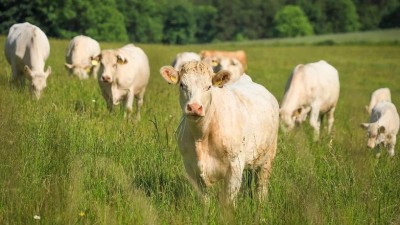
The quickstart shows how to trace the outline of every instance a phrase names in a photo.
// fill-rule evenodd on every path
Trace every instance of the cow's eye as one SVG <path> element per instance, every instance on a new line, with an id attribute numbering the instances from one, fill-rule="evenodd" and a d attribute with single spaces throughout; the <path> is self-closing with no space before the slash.
<path id="1" fill-rule="evenodd" d="M 187 88 L 186 87 L 183 83 L 182 83 L 180 83 L 180 87 L 182 90 Z"/>
<path id="2" fill-rule="evenodd" d="M 210 85 L 206 87 L 205 90 L 208 91 L 211 89 L 211 85 Z"/>

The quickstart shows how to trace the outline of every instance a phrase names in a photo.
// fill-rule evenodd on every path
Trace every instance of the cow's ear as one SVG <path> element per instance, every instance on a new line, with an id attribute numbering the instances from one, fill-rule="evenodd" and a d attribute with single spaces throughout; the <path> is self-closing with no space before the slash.
<path id="1" fill-rule="evenodd" d="M 24 67 L 24 73 L 29 76 L 32 77 L 33 75 L 31 70 L 26 64 Z"/>
<path id="2" fill-rule="evenodd" d="M 378 129 L 378 133 L 385 133 L 385 129 L 386 130 L 384 126 L 380 126 Z"/>
<path id="3" fill-rule="evenodd" d="M 65 67 L 68 69 L 72 69 L 73 67 L 73 65 L 72 64 L 64 63 Z"/>
<path id="4" fill-rule="evenodd" d="M 117 55 L 117 63 L 121 65 L 127 64 L 128 62 L 126 58 L 121 55 Z"/>
<path id="5" fill-rule="evenodd" d="M 297 117 L 298 116 L 301 114 L 302 110 L 302 108 L 298 108 L 300 109 L 295 110 L 293 114 L 293 116 Z"/>
<path id="6" fill-rule="evenodd" d="M 164 66 L 160 68 L 160 73 L 165 80 L 170 84 L 174 84 L 178 83 L 179 79 L 179 76 L 177 71 L 171 66 Z"/>
<path id="7" fill-rule="evenodd" d="M 213 86 L 219 87 L 222 88 L 225 83 L 229 82 L 229 81 L 231 77 L 231 73 L 229 71 L 225 70 L 221 70 L 213 76 L 212 81 Z"/>
<path id="8" fill-rule="evenodd" d="M 93 57 L 94 56 L 90 57 L 91 63 L 91 65 L 96 66 L 100 63 L 101 59 L 101 54 L 98 55 Z"/>
<path id="9" fill-rule="evenodd" d="M 369 123 L 361 123 L 360 126 L 362 128 L 365 130 L 369 128 Z"/>

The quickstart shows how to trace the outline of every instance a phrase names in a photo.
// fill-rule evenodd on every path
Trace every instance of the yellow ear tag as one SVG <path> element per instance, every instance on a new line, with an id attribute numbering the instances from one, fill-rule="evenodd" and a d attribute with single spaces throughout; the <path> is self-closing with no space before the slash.
<path id="1" fill-rule="evenodd" d="M 98 61 L 94 60 L 91 60 L 91 64 L 94 66 L 97 66 L 98 65 Z"/>
<path id="2" fill-rule="evenodd" d="M 175 76 L 170 76 L 170 80 L 174 83 L 176 83 L 177 79 Z"/>
<path id="3" fill-rule="evenodd" d="M 214 84 L 214 86 L 216 86 L 220 87 L 222 83 L 222 80 L 218 80 L 220 81 L 216 81 Z"/>
<path id="4" fill-rule="evenodd" d="M 89 67 L 85 69 L 88 74 L 91 70 L 91 68 Z"/>
<path id="5" fill-rule="evenodd" d="M 212 61 L 212 66 L 214 67 L 218 66 L 218 63 L 214 61 L 213 63 Z"/>

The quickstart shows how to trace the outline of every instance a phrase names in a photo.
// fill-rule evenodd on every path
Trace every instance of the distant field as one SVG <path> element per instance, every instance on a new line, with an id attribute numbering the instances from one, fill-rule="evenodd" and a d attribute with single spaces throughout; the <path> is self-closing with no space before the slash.
<path id="1" fill-rule="evenodd" d="M 391 88 L 393 102 L 400 109 L 400 45 L 381 44 L 320 46 L 314 45 L 274 46 L 287 40 L 269 40 L 253 42 L 178 46 L 152 45 L 140 45 L 149 56 L 151 68 L 151 77 L 142 112 L 142 119 L 137 125 L 123 119 L 122 112 L 118 109 L 112 114 L 108 113 L 97 83 L 94 79 L 80 81 L 74 77 L 69 77 L 63 65 L 65 50 L 69 41 L 51 39 L 51 56 L 47 63 L 53 70 L 42 98 L 38 101 L 31 100 L 27 87 L 22 90 L 9 84 L 11 70 L 3 55 L 4 45 L 0 45 L 0 224 L 286 224 L 400 224 L 400 146 L 396 145 L 395 158 L 389 158 L 385 150 L 379 160 L 375 158 L 373 152 L 366 149 L 366 135 L 358 125 L 369 120 L 364 106 L 368 104 L 371 92 L 380 87 Z M 211 202 L 208 209 L 204 206 L 187 180 L 174 135 L 180 116 L 177 88 L 166 83 L 158 73 L 160 67 L 171 63 L 177 52 L 217 48 L 228 50 L 244 49 L 248 56 L 248 74 L 257 82 L 265 86 L 280 102 L 282 98 L 287 77 L 295 65 L 325 59 L 339 70 L 341 85 L 341 94 L 337 109 L 332 140 L 323 131 L 321 141 L 313 142 L 310 126 L 306 124 L 288 135 L 279 134 L 278 150 L 270 181 L 268 201 L 260 202 L 252 195 L 256 188 L 251 171 L 245 175 L 236 210 L 223 210 L 218 197 L 219 185 L 210 190 Z M 121 47 L 123 43 L 100 43 L 103 49 Z M 388 31 L 393 37 L 387 43 L 399 39 L 398 30 Z M 345 35 L 336 38 L 332 35 L 327 37 L 344 41 Z M 367 34 L 369 40 L 373 40 L 372 32 Z M 319 37 L 309 37 L 319 41 L 325 41 Z M 4 43 L 5 38 L 0 36 L 0 43 Z"/>
<path id="2" fill-rule="evenodd" d="M 263 45 L 330 45 L 341 44 L 339 45 L 348 44 L 396 44 L 396 45 L 400 44 L 400 29 L 388 29 L 384 30 L 368 31 L 360 32 L 337 34 L 332 34 L 309 36 L 305 37 L 285 38 L 275 38 L 241 42 L 241 44 L 248 45 L 260 44 Z"/>

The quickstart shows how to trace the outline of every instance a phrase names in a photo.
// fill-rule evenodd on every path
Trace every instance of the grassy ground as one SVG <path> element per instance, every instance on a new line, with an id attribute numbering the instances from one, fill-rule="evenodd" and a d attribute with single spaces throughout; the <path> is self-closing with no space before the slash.
<path id="1" fill-rule="evenodd" d="M 120 109 L 109 115 L 95 80 L 80 81 L 68 75 L 63 66 L 65 50 L 69 41 L 61 40 L 51 40 L 51 56 L 47 63 L 54 69 L 40 102 L 30 99 L 27 88 L 21 90 L 9 84 L 10 68 L 2 54 L 0 56 L 0 224 L 241 224 L 400 224 L 400 148 L 396 146 L 396 156 L 388 159 L 386 151 L 378 160 L 366 147 L 365 132 L 358 126 L 369 119 L 364 108 L 373 90 L 382 87 L 391 88 L 393 102 L 400 108 L 400 45 L 338 46 L 289 46 L 225 44 L 177 46 L 140 45 L 149 56 L 151 67 L 151 77 L 142 113 L 142 121 L 136 125 L 123 119 Z M 209 48 L 220 48 L 228 50 L 244 49 L 248 54 L 249 73 L 255 81 L 266 87 L 281 101 L 286 80 L 294 65 L 324 59 L 336 67 L 340 73 L 341 94 L 336 114 L 333 140 L 323 132 L 320 142 L 312 142 L 312 131 L 308 123 L 288 135 L 280 133 L 277 154 L 270 181 L 268 201 L 261 202 L 252 197 L 255 187 L 251 172 L 245 175 L 236 210 L 222 210 L 217 193 L 218 186 L 211 190 L 211 203 L 208 209 L 204 207 L 186 178 L 174 136 L 180 115 L 177 89 L 165 83 L 158 72 L 160 67 L 170 63 L 176 53 L 183 51 L 198 51 Z M 102 48 L 120 47 L 123 43 L 101 43 Z M 4 37 L 0 37 L 0 42 L 4 44 Z"/>

